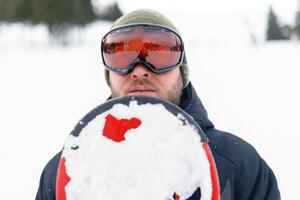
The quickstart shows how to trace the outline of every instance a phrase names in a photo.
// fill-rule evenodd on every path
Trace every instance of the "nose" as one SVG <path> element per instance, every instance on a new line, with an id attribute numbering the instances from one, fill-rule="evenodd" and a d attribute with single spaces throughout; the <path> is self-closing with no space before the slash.
<path id="1" fill-rule="evenodd" d="M 150 72 L 148 68 L 142 64 L 137 64 L 134 68 L 132 72 L 131 73 L 131 77 L 134 78 L 142 77 L 146 78 L 147 76 L 147 79 L 150 75 Z"/>

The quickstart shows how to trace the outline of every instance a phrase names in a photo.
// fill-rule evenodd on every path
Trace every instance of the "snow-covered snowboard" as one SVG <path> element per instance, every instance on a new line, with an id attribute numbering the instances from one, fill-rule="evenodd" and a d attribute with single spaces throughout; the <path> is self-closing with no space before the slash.
<path id="1" fill-rule="evenodd" d="M 178 107 L 165 101 L 149 97 L 124 97 L 110 100 L 94 109 L 80 120 L 65 142 L 62 155 L 60 159 L 56 183 L 56 200 L 159 200 L 163 199 L 168 200 L 174 199 L 179 200 L 188 199 L 200 187 L 202 200 L 218 200 L 220 191 L 217 173 L 214 161 L 208 145 L 208 141 L 202 130 L 191 117 Z"/>

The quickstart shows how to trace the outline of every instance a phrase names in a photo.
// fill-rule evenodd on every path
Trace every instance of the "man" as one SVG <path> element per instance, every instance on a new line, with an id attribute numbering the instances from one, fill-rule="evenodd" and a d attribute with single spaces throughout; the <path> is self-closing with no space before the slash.
<path id="1" fill-rule="evenodd" d="M 103 37 L 101 50 L 105 71 L 106 80 L 111 90 L 111 98 L 126 96 L 138 96 L 140 95 L 157 97 L 171 102 L 184 110 L 193 117 L 196 122 L 200 125 L 209 139 L 209 144 L 215 160 L 218 172 L 222 200 L 242 200 L 246 199 L 269 200 L 276 200 L 280 199 L 280 195 L 277 185 L 276 179 L 272 171 L 266 163 L 258 154 L 254 148 L 246 142 L 232 134 L 221 131 L 215 129 L 212 123 L 207 117 L 207 113 L 188 78 L 188 67 L 185 56 L 183 42 L 175 26 L 165 17 L 155 11 L 143 9 L 131 12 L 117 20 L 113 25 L 110 31 Z M 50 200 L 55 199 L 55 181 L 60 154 L 57 154 L 46 166 L 41 176 L 39 189 L 37 194 L 36 199 Z M 201 193 L 198 189 L 189 199 L 199 199 Z"/>

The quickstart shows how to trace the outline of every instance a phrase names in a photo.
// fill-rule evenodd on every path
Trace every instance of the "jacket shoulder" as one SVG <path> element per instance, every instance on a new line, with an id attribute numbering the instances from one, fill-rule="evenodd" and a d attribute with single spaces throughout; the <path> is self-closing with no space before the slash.
<path id="1" fill-rule="evenodd" d="M 211 129 L 206 133 L 208 137 L 211 147 L 221 156 L 225 157 L 229 160 L 236 166 L 238 166 L 242 164 L 242 162 L 254 162 L 258 159 L 260 159 L 258 154 L 255 148 L 250 144 L 244 140 L 237 136 L 227 132 L 222 131 L 215 129 Z"/>
<path id="2" fill-rule="evenodd" d="M 46 165 L 43 170 L 42 174 L 40 178 L 39 187 L 36 196 L 35 200 L 55 200 L 55 191 L 57 171 L 59 161 L 62 152 L 60 152 L 54 156 Z"/>

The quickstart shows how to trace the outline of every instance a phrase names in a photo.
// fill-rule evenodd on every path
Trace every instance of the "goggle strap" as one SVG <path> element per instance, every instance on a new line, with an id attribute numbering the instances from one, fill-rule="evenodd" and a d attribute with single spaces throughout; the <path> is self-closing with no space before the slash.
<path id="1" fill-rule="evenodd" d="M 186 55 L 185 56 L 185 51 L 181 52 L 183 53 L 183 63 L 182 61 L 183 64 L 187 64 Z"/>

